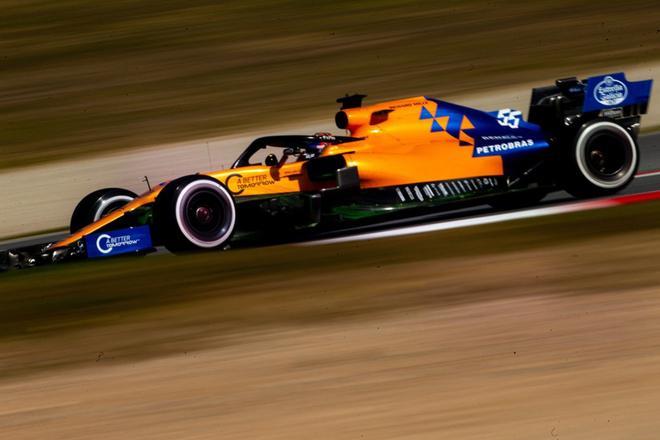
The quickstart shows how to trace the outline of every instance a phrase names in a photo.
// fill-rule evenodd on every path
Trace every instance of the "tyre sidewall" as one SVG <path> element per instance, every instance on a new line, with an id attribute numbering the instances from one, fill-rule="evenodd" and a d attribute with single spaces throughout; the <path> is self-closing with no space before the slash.
<path id="1" fill-rule="evenodd" d="M 156 237 L 170 251 L 175 253 L 196 250 L 210 250 L 220 248 L 230 240 L 236 226 L 236 207 L 230 192 L 217 180 L 207 176 L 194 175 L 182 177 L 171 182 L 161 191 L 156 200 L 154 206 L 153 230 Z M 200 189 L 209 189 L 220 195 L 229 211 L 230 218 L 229 225 L 223 235 L 211 241 L 204 241 L 194 236 L 186 222 L 183 213 L 185 209 L 184 204 L 187 198 Z"/>
<path id="2" fill-rule="evenodd" d="M 93 222 L 98 221 L 98 220 L 114 210 L 108 212 L 108 208 L 115 206 L 121 207 L 125 205 L 136 198 L 136 195 L 122 194 L 118 194 L 114 195 L 109 195 L 106 197 L 100 197 L 94 205 L 92 212 L 94 213 Z"/>
<path id="3" fill-rule="evenodd" d="M 106 208 L 119 204 L 122 206 L 136 198 L 136 194 L 128 190 L 120 188 L 105 188 L 93 192 L 85 196 L 78 204 L 73 211 L 70 222 L 70 232 L 74 233 L 84 227 L 97 221 L 105 215 L 107 215 Z"/>

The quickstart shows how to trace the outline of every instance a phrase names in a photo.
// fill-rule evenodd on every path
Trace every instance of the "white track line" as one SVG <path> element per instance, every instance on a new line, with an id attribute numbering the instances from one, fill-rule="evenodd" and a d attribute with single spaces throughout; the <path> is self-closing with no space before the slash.
<path id="1" fill-rule="evenodd" d="M 660 191 L 653 191 L 649 192 L 592 200 L 581 201 L 555 206 L 528 209 L 512 212 L 495 214 L 455 220 L 443 221 L 429 224 L 396 228 L 387 230 L 366 233 L 300 243 L 301 246 L 310 246 L 368 240 L 418 234 L 476 226 L 516 220 L 548 216 L 580 211 L 584 211 L 645 202 L 653 200 L 660 200 Z"/>
<path id="2" fill-rule="evenodd" d="M 627 204 L 623 199 L 633 198 L 637 195 L 629 195 L 627 196 L 615 196 L 610 198 L 581 201 L 555 206 L 540 208 L 534 208 L 512 212 L 487 215 L 455 220 L 442 221 L 435 223 L 415 226 L 403 227 L 369 233 L 365 233 L 299 243 L 300 246 L 311 246 L 367 240 L 426 233 L 502 222 L 547 216 L 579 211 L 598 209 Z M 660 170 L 635 175 L 635 178 L 660 176 Z M 660 192 L 642 193 L 643 194 L 660 194 Z"/>
<path id="3" fill-rule="evenodd" d="M 645 172 L 640 173 L 635 176 L 637 178 L 642 178 L 658 176 L 660 175 L 660 169 L 659 171 Z"/>
<path id="4" fill-rule="evenodd" d="M 369 240 L 425 233 L 483 225 L 516 220 L 555 215 L 569 212 L 578 211 L 585 209 L 581 204 L 571 204 L 567 205 L 530 209 L 507 213 L 503 213 L 456 220 L 444 221 L 436 223 L 398 228 L 374 232 L 334 238 L 301 243 L 298 245 L 307 246 L 324 245 L 329 244 Z M 615 205 L 615 203 L 602 203 L 597 206 L 592 206 L 587 209 L 602 208 Z"/>

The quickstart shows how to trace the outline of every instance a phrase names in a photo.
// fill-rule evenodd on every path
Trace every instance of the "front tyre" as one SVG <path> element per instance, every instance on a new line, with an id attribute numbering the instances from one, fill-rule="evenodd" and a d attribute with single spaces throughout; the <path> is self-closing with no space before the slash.
<path id="1" fill-rule="evenodd" d="M 573 149 L 565 155 L 566 175 L 565 189 L 571 194 L 577 197 L 590 197 L 607 195 L 615 193 L 623 189 L 634 179 L 639 163 L 639 149 L 636 141 L 633 137 L 624 127 L 611 121 L 599 119 L 585 124 L 578 132 L 573 145 Z"/>
<path id="2" fill-rule="evenodd" d="M 93 192 L 84 197 L 75 208 L 70 221 L 70 225 L 69 229 L 72 234 L 86 226 L 119 209 L 137 197 L 137 195 L 129 190 L 118 188 L 105 188 Z"/>
<path id="3" fill-rule="evenodd" d="M 207 250 L 220 248 L 228 242 L 234 231 L 236 220 L 236 209 L 234 201 L 229 191 L 217 180 L 207 176 L 195 175 L 181 178 L 170 182 L 159 194 L 154 204 L 154 229 L 156 235 L 167 249 L 173 253 L 197 250 Z"/>

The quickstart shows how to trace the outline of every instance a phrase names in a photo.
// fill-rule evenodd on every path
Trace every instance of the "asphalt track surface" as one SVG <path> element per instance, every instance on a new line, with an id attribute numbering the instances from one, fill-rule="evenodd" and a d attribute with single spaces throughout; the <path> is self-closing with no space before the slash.
<path id="1" fill-rule="evenodd" d="M 403 220 L 390 221 L 362 227 L 348 229 L 323 235 L 319 238 L 326 238 L 344 237 L 356 234 L 405 226 L 418 225 L 425 225 L 459 219 L 468 220 L 472 218 L 482 218 L 495 214 L 492 208 L 486 205 L 480 205 L 467 208 L 414 217 Z M 640 194 L 660 189 L 660 132 L 642 135 L 639 140 L 640 148 L 640 164 L 637 177 L 620 195 L 627 195 Z M 25 247 L 41 243 L 56 241 L 69 235 L 65 231 L 55 233 L 38 235 L 0 242 L 0 250 Z M 575 199 L 565 192 L 558 192 L 548 195 L 537 207 L 548 207 L 565 205 L 575 201 Z M 511 212 L 522 211 L 522 209 L 509 211 Z"/>

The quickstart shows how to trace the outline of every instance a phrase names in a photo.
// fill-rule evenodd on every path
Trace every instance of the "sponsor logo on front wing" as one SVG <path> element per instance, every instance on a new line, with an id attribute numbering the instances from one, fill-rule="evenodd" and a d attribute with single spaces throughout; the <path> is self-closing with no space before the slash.
<path id="1" fill-rule="evenodd" d="M 152 248 L 152 243 L 149 228 L 148 226 L 139 226 L 141 227 L 130 228 L 96 234 L 92 234 L 86 237 L 86 244 L 88 257 L 93 258 L 103 257 L 135 252 Z"/>

